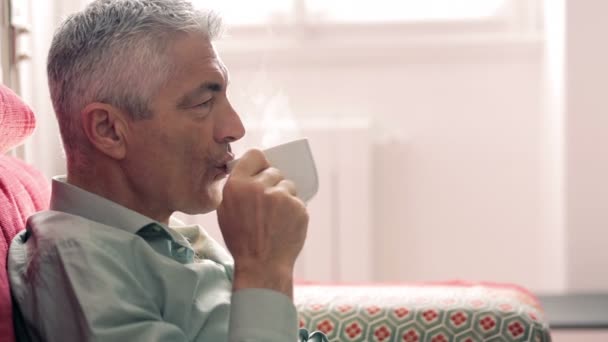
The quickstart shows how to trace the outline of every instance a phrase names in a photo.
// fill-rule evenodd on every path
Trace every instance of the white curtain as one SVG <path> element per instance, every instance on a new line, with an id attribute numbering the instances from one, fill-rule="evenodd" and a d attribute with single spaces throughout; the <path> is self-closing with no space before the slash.
<path id="1" fill-rule="evenodd" d="M 48 177 L 65 173 L 65 165 L 59 133 L 51 103 L 47 84 L 46 71 L 46 59 L 52 38 L 53 33 L 59 22 L 69 14 L 82 8 L 86 0 L 12 0 L 13 22 L 26 28 L 28 32 L 23 34 L 18 41 L 17 53 L 28 57 L 17 64 L 19 91 L 24 100 L 32 107 L 36 115 L 37 127 L 35 132 L 17 152 L 18 156 L 22 158 L 39 169 Z"/>
<path id="2" fill-rule="evenodd" d="M 8 84 L 7 72 L 9 68 L 11 49 L 9 28 L 10 26 L 10 21 L 8 17 L 8 0 L 0 0 L 0 81 L 4 84 Z"/>

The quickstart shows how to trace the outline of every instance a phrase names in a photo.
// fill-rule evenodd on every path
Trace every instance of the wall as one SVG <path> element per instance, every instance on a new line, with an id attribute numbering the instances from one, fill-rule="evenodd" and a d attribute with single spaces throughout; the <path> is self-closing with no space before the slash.
<path id="1" fill-rule="evenodd" d="M 608 23 L 602 13 L 608 12 L 608 3 L 600 0 L 576 1 L 566 0 L 565 60 L 565 127 L 566 197 L 565 210 L 567 229 L 567 280 L 569 289 L 577 291 L 593 291 L 606 290 L 608 286 L 608 277 L 605 272 L 608 267 L 608 183 L 606 179 L 608 172 L 608 104 L 606 100 L 606 92 L 608 76 L 608 47 L 595 39 L 608 29 Z"/>

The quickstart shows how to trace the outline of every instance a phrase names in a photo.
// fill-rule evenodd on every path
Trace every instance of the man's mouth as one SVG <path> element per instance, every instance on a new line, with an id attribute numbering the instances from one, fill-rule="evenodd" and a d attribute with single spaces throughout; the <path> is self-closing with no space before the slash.
<path id="1" fill-rule="evenodd" d="M 227 174 L 229 173 L 227 164 L 225 164 L 221 166 L 216 167 L 221 171 L 221 172 Z"/>
<path id="2" fill-rule="evenodd" d="M 216 173 L 213 177 L 216 181 L 225 177 L 230 173 L 229 166 L 228 166 L 231 161 L 235 159 L 230 145 L 228 143 L 222 152 L 215 157 L 216 158 L 211 159 L 211 165 L 215 167 Z"/>
<path id="3" fill-rule="evenodd" d="M 234 161 L 234 155 L 228 147 L 228 151 L 223 157 L 219 158 L 217 164 L 216 162 L 216 167 L 222 174 L 226 175 L 230 172 L 229 168 L 229 164 L 233 159 Z"/>

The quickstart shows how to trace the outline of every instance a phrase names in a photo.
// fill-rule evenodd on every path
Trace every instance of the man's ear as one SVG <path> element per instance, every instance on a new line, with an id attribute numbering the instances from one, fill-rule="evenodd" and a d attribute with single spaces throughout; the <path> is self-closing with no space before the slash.
<path id="1" fill-rule="evenodd" d="M 81 120 L 84 131 L 90 142 L 96 149 L 110 157 L 119 160 L 124 158 L 127 152 L 126 137 L 128 126 L 126 121 L 127 119 L 125 112 L 109 104 L 95 102 L 88 105 L 81 111 Z"/>

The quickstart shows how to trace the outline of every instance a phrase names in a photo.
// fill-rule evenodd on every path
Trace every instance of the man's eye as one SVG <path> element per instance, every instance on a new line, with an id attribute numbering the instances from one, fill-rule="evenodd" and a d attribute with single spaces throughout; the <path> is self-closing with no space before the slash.
<path id="1" fill-rule="evenodd" d="M 213 98 L 208 99 L 210 100 L 205 101 L 194 106 L 194 108 L 207 108 L 212 105 Z"/>

